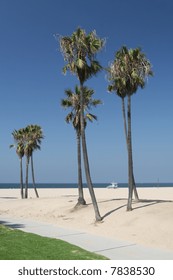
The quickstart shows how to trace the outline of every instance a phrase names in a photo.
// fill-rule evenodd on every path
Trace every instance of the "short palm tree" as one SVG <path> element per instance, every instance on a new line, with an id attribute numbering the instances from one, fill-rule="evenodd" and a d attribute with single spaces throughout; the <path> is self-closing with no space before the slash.
<path id="1" fill-rule="evenodd" d="M 14 130 L 12 133 L 12 135 L 14 139 L 15 144 L 10 145 L 10 148 L 14 147 L 16 148 L 16 152 L 19 158 L 20 162 L 20 182 L 21 196 L 22 200 L 24 198 L 23 187 L 24 187 L 23 180 L 23 171 L 22 160 L 24 156 L 24 144 L 22 138 L 23 140 L 23 130 L 21 129 L 17 130 Z"/>
<path id="2" fill-rule="evenodd" d="M 85 171 L 87 183 L 91 197 L 95 213 L 96 221 L 102 220 L 99 211 L 94 191 L 91 178 L 88 157 L 86 141 L 85 133 L 84 116 L 84 96 L 83 92 L 84 84 L 87 80 L 98 73 L 102 68 L 98 61 L 96 60 L 96 56 L 98 52 L 102 49 L 104 44 L 104 40 L 100 39 L 97 35 L 95 31 L 93 31 L 88 34 L 86 34 L 85 30 L 79 28 L 74 32 L 73 32 L 71 36 L 60 37 L 60 45 L 62 53 L 64 57 L 64 61 L 67 62 L 63 69 L 64 74 L 68 71 L 77 76 L 80 84 L 80 104 L 81 108 L 80 117 L 81 133 L 83 153 Z"/>
<path id="3" fill-rule="evenodd" d="M 76 132 L 77 142 L 77 147 L 78 169 L 78 188 L 79 194 L 78 201 L 77 205 L 85 205 L 86 203 L 83 193 L 82 173 L 81 160 L 81 128 L 80 113 L 81 109 L 80 102 L 80 89 L 77 85 L 75 88 L 75 92 L 74 92 L 69 89 L 64 91 L 67 97 L 68 98 L 61 100 L 61 104 L 66 110 L 66 108 L 70 108 L 72 109 L 70 113 L 66 116 L 66 122 L 69 123 L 71 122 Z M 89 112 L 89 110 L 94 106 L 95 108 L 98 104 L 102 104 L 101 100 L 91 98 L 94 93 L 94 91 L 93 90 L 86 87 L 83 88 L 84 106 L 84 126 L 86 129 L 87 122 L 88 120 L 92 122 L 92 121 L 97 119 L 97 117 Z"/>
<path id="4" fill-rule="evenodd" d="M 36 125 L 29 125 L 24 129 L 25 147 L 24 151 L 26 158 L 26 177 L 25 194 L 25 198 L 27 198 L 28 194 L 28 171 L 30 159 L 31 159 L 31 167 L 32 175 L 33 185 L 37 198 L 39 197 L 38 192 L 36 188 L 34 171 L 33 156 L 33 152 L 36 150 L 40 150 L 41 141 L 44 137 L 43 134 L 42 129 L 40 126 Z"/>
<path id="5" fill-rule="evenodd" d="M 25 127 L 23 131 L 24 143 L 25 143 L 24 148 L 24 153 L 26 157 L 26 169 L 25 186 L 25 193 L 24 197 L 27 198 L 28 198 L 28 181 L 29 169 L 29 165 L 30 159 L 32 152 L 32 141 L 30 139 L 29 129 L 26 126 L 26 129 Z"/>
<path id="6" fill-rule="evenodd" d="M 38 149 L 40 149 L 41 141 L 44 138 L 43 135 L 41 127 L 37 125 L 28 125 L 27 127 L 19 129 L 20 130 L 14 130 L 12 134 L 14 138 L 15 143 L 14 145 L 10 145 L 10 147 L 16 147 L 16 152 L 19 157 L 20 161 L 20 172 L 21 192 L 21 197 L 23 198 L 27 198 L 28 196 L 28 178 L 30 158 L 31 160 L 31 167 L 33 183 L 34 189 L 37 197 L 39 197 L 38 194 L 35 183 L 34 173 L 33 156 L 33 152 Z M 23 176 L 22 159 L 25 154 L 26 158 L 26 169 L 25 190 L 25 195 L 23 190 L 24 189 L 23 178 Z"/>
<path id="7" fill-rule="evenodd" d="M 109 72 L 109 81 L 112 83 L 109 89 L 115 90 L 117 93 L 117 95 L 121 97 L 123 101 L 126 96 L 128 101 L 127 106 L 127 128 L 125 128 L 126 134 L 126 138 L 128 150 L 128 177 L 129 191 L 128 198 L 127 211 L 131 211 L 132 209 L 133 180 L 133 166 L 132 147 L 131 124 L 131 96 L 136 93 L 139 87 L 143 89 L 145 85 L 146 78 L 153 75 L 150 62 L 142 52 L 140 48 L 132 49 L 128 49 L 124 45 L 116 54 L 113 62 L 108 70 Z"/>

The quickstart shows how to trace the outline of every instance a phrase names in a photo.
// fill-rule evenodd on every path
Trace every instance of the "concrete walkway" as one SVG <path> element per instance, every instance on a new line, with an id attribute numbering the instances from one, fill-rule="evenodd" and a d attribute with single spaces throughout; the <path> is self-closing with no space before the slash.
<path id="1" fill-rule="evenodd" d="M 173 260 L 173 251 L 170 251 L 146 247 L 126 241 L 121 241 L 116 239 L 112 239 L 100 236 L 98 236 L 85 232 L 71 229 L 67 229 L 46 223 L 38 222 L 25 219 L 18 219 L 6 217 L 0 215 L 0 223 L 10 227 L 24 231 L 30 233 L 34 233 L 39 235 L 63 240 L 92 252 L 94 252 L 105 256 L 113 260 L 167 260 Z"/>

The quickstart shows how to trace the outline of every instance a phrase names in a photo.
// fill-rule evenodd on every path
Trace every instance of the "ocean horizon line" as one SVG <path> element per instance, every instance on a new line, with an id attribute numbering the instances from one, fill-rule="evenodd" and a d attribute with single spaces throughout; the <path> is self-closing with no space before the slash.
<path id="1" fill-rule="evenodd" d="M 77 188 L 79 184 L 75 183 L 36 183 L 36 187 L 39 188 Z M 152 182 L 148 183 L 136 183 L 136 187 L 138 188 L 142 187 L 144 188 L 155 187 L 173 187 L 173 183 L 169 182 L 170 183 L 162 182 Z M 20 188 L 20 183 L 0 183 L 0 188 L 16 188 L 14 189 Z M 95 183 L 94 181 L 93 186 L 95 188 L 105 188 L 112 183 Z M 118 183 L 118 187 L 121 188 L 126 188 L 128 187 L 128 183 Z M 29 183 L 29 188 L 33 188 L 33 184 L 31 183 Z M 83 187 L 86 188 L 87 188 L 87 183 L 83 183 Z"/>

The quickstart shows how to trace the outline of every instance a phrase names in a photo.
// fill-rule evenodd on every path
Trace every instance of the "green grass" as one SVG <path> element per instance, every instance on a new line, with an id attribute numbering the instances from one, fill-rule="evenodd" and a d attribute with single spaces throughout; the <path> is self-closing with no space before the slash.
<path id="1" fill-rule="evenodd" d="M 0 260 L 102 260 L 107 259 L 106 257 L 89 252 L 81 248 L 61 240 L 50 238 L 40 236 L 35 234 L 27 233 L 0 225 Z"/>

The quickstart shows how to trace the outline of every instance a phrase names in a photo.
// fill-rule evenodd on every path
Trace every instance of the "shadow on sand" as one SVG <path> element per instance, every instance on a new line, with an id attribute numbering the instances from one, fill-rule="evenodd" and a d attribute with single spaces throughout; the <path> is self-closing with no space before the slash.
<path id="1" fill-rule="evenodd" d="M 18 197 L 0 197 L 0 199 L 18 199 Z"/>
<path id="2" fill-rule="evenodd" d="M 141 208 L 148 207 L 158 204 L 163 203 L 173 203 L 173 201 L 171 200 L 159 200 L 155 199 L 157 200 L 151 199 L 153 200 L 147 199 L 141 199 L 138 201 L 133 201 L 133 204 L 132 205 L 133 209 L 131 210 L 137 210 Z M 127 206 L 127 202 L 126 204 L 124 204 L 108 212 L 104 215 L 102 217 L 103 219 L 115 212 Z M 128 200 L 123 198 L 121 199 L 115 199 L 107 200 L 99 202 L 99 204 L 102 203 L 104 203 L 112 201 L 117 201 L 124 200 L 122 201 L 126 200 L 126 201 Z M 141 205 L 141 203 L 143 204 L 144 202 L 144 205 Z"/>
<path id="3" fill-rule="evenodd" d="M 0 219 L 0 225 L 3 225 L 11 228 L 16 229 L 24 228 L 26 226 L 23 224 L 15 223 L 11 223 L 7 221 L 1 221 Z"/>
<path id="4" fill-rule="evenodd" d="M 138 203 L 145 203 L 145 205 L 142 205 L 134 207 L 133 210 L 135 210 L 146 207 L 161 203 L 173 203 L 173 201 L 171 200 L 156 200 L 152 199 L 154 200 L 146 199 L 140 199 L 139 202 L 134 202 L 133 205 L 138 205 Z"/>

